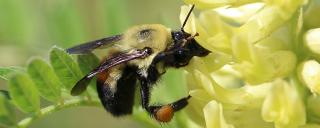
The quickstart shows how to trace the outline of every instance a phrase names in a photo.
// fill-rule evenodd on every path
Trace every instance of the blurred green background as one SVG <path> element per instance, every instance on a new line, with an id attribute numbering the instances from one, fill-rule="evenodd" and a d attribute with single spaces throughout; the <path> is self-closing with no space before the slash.
<path id="1" fill-rule="evenodd" d="M 123 32 L 129 27 L 134 25 L 156 23 L 163 24 L 173 29 L 177 29 L 180 25 L 178 15 L 179 17 L 180 7 L 183 3 L 182 0 L 0 0 L 0 66 L 20 66 L 24 67 L 31 56 L 40 56 L 48 59 L 48 51 L 53 45 L 57 45 L 61 47 L 66 48 L 73 46 L 73 45 Z M 63 110 L 52 114 L 36 121 L 29 127 L 34 128 L 54 128 L 58 127 L 67 128 L 80 128 L 113 127 L 121 128 L 122 127 L 143 127 L 144 125 L 127 117 L 119 118 L 114 118 L 102 108 L 78 107 Z M 153 97 L 163 97 L 160 101 L 169 102 L 187 95 L 185 87 L 178 87 L 186 83 L 176 82 L 177 78 L 181 79 L 181 71 L 171 71 L 163 78 L 164 84 L 169 83 L 174 85 L 161 86 L 156 88 Z M 0 79 L 0 88 L 6 88 L 6 82 Z M 166 89 L 172 91 L 167 93 Z M 173 95 L 168 95 L 171 93 L 176 93 Z"/>
<path id="2" fill-rule="evenodd" d="M 156 23 L 160 23 L 172 28 L 178 28 L 180 25 L 178 17 L 179 15 L 180 7 L 183 3 L 179 0 L 89 0 L 6 0 L 0 0 L 0 41 L 1 45 L 0 52 L 0 66 L 22 65 L 31 55 L 44 55 L 52 45 L 57 45 L 66 48 L 77 44 L 123 32 L 129 27 L 134 25 Z"/>

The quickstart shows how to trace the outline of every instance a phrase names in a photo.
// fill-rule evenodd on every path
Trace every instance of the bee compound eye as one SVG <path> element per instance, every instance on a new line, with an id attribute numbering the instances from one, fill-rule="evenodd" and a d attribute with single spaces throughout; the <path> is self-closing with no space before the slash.
<path id="1" fill-rule="evenodd" d="M 148 55 L 152 54 L 153 50 L 149 47 L 147 47 L 146 46 L 145 51 Z"/>
<path id="2" fill-rule="evenodd" d="M 181 33 L 176 33 L 175 35 L 178 40 L 184 39 L 183 38 L 183 34 Z"/>
<path id="3" fill-rule="evenodd" d="M 183 33 L 179 31 L 180 32 L 174 32 L 174 34 L 173 34 L 175 42 L 177 42 L 183 39 L 184 39 L 184 37 Z"/>

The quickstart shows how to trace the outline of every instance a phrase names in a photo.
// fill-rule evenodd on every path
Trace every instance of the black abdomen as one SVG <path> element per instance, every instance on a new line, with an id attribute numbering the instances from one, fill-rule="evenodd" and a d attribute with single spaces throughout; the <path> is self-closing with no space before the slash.
<path id="1" fill-rule="evenodd" d="M 130 114 L 132 113 L 132 109 L 134 102 L 134 96 L 136 81 L 136 76 L 135 69 L 130 67 L 125 67 L 120 78 L 116 81 L 116 88 L 114 92 L 112 87 L 111 89 L 110 83 L 106 82 L 106 80 L 109 74 L 106 72 L 99 74 L 99 76 L 97 80 L 97 91 L 101 102 L 106 110 L 110 112 L 112 115 L 116 116 L 120 116 Z"/>

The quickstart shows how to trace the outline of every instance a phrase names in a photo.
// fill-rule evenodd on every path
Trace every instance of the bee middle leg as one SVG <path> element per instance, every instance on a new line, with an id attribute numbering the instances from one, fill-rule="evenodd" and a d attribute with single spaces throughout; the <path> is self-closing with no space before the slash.
<path id="1" fill-rule="evenodd" d="M 158 121 L 161 122 L 169 122 L 172 118 L 175 112 L 180 110 L 187 106 L 188 102 L 188 99 L 192 96 L 188 96 L 180 99 L 172 103 L 164 105 L 156 105 L 158 106 L 149 105 L 150 97 L 150 87 L 146 81 L 142 80 L 141 82 L 141 86 L 140 91 L 141 95 L 142 107 L 147 110 L 148 113 Z"/>

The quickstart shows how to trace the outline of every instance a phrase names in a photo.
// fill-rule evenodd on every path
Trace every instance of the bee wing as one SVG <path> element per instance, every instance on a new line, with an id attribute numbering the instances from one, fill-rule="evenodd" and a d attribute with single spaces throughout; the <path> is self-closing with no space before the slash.
<path id="1" fill-rule="evenodd" d="M 102 48 L 100 47 L 105 46 L 121 40 L 124 37 L 121 34 L 119 35 L 115 35 L 110 37 L 104 38 L 97 40 L 89 42 L 75 46 L 66 50 L 68 53 L 73 54 L 83 54 L 88 53 L 97 48 Z"/>
<path id="2" fill-rule="evenodd" d="M 103 62 L 101 65 L 94 69 L 80 80 L 78 81 L 71 91 L 71 95 L 78 95 L 85 91 L 92 78 L 99 73 L 114 66 L 127 62 L 131 60 L 138 59 L 142 59 L 150 55 L 152 52 L 150 48 L 145 48 L 143 49 L 135 50 L 135 51 L 127 53 L 123 53 L 115 56 Z"/>

